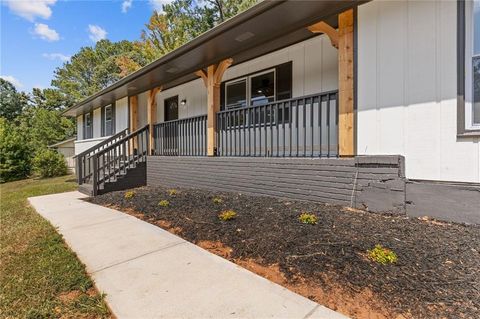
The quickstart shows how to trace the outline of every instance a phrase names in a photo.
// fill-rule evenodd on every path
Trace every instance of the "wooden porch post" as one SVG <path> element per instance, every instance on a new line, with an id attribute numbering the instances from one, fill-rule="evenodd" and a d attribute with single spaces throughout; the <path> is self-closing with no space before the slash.
<path id="1" fill-rule="evenodd" d="M 338 17 L 339 28 L 338 31 L 338 54 L 339 76 L 339 96 L 338 104 L 339 116 L 338 120 L 339 132 L 339 155 L 344 157 L 355 156 L 354 135 L 354 26 L 354 17 L 353 8 L 342 13 Z"/>
<path id="2" fill-rule="evenodd" d="M 218 65 L 212 65 L 208 66 L 207 71 L 201 70 L 194 73 L 202 78 L 207 89 L 207 156 L 215 156 L 216 144 L 215 131 L 216 133 L 216 113 L 220 111 L 220 86 L 223 75 L 227 68 L 234 62 L 232 58 L 221 61 Z"/>
<path id="3" fill-rule="evenodd" d="M 153 155 L 154 151 L 154 124 L 156 124 L 157 108 L 156 98 L 156 94 L 161 91 L 162 87 L 159 87 L 152 89 L 149 91 L 147 111 L 147 117 L 149 128 L 149 148 L 148 153 L 149 155 Z"/>
<path id="4" fill-rule="evenodd" d="M 128 100 L 129 102 L 130 121 L 129 125 L 130 129 L 130 133 L 131 133 L 137 130 L 138 120 L 138 99 L 137 95 L 133 95 L 135 96 L 130 96 Z M 133 143 L 131 144 L 130 145 L 130 154 L 134 154 L 134 149 L 138 148 L 137 147 L 136 139 L 133 139 Z"/>

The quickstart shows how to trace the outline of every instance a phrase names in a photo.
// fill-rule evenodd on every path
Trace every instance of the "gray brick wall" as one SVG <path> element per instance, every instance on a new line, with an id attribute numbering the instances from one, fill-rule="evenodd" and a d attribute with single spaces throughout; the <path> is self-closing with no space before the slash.
<path id="1" fill-rule="evenodd" d="M 240 192 L 251 194 L 331 203 L 349 206 L 381 212 L 405 213 L 405 188 L 404 165 L 403 156 L 365 156 L 348 159 L 326 158 L 265 158 L 231 157 L 173 157 L 151 156 L 147 160 L 147 185 L 154 186 L 206 188 L 211 190 Z"/>

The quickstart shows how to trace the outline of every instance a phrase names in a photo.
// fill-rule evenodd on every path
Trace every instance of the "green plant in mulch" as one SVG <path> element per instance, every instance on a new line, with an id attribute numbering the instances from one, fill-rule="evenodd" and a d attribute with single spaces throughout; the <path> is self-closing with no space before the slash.
<path id="1" fill-rule="evenodd" d="M 315 214 L 303 212 L 298 218 L 301 223 L 313 225 L 317 224 L 318 219 Z"/>
<path id="2" fill-rule="evenodd" d="M 158 205 L 162 207 L 168 207 L 170 204 L 171 203 L 167 200 L 163 200 L 159 201 Z"/>
<path id="3" fill-rule="evenodd" d="M 212 200 L 214 204 L 219 204 L 223 203 L 223 199 L 218 197 L 214 197 L 216 198 L 212 198 L 214 199 Z"/>
<path id="4" fill-rule="evenodd" d="M 227 210 L 222 212 L 218 215 L 218 218 L 222 221 L 227 221 L 232 220 L 236 218 L 237 214 L 235 211 L 231 210 Z"/>
<path id="5" fill-rule="evenodd" d="M 177 195 L 178 193 L 179 192 L 175 189 L 171 189 L 167 190 L 167 191 L 169 195 L 169 196 L 173 197 Z"/>
<path id="6" fill-rule="evenodd" d="M 369 259 L 381 264 L 384 265 L 392 263 L 396 263 L 398 258 L 395 252 L 378 244 L 372 249 L 367 251 Z"/>
<path id="7" fill-rule="evenodd" d="M 132 199 L 135 195 L 136 194 L 135 191 L 127 191 L 126 193 L 125 191 L 124 198 L 127 199 Z"/>

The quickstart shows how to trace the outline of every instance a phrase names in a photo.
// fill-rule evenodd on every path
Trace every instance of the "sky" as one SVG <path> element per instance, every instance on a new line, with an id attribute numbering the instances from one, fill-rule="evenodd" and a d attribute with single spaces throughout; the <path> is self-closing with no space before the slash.
<path id="1" fill-rule="evenodd" d="M 114 41 L 139 39 L 141 32 L 154 9 L 161 11 L 161 5 L 172 0 L 0 0 L 0 77 L 12 82 L 18 90 L 29 92 L 35 87 L 42 88 L 49 87 L 56 68 L 61 66 L 82 47 L 95 45 L 96 41 L 104 38 Z"/>

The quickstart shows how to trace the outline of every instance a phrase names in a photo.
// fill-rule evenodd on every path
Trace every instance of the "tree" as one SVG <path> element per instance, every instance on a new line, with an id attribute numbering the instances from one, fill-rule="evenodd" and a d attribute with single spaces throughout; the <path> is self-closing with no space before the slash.
<path id="1" fill-rule="evenodd" d="M 13 84 L 1 78 L 0 79 L 0 116 L 10 121 L 16 119 L 22 112 L 27 105 L 28 97 L 25 93 L 17 91 Z"/>
<path id="2" fill-rule="evenodd" d="M 49 145 L 62 141 L 74 135 L 75 131 L 75 124 L 71 119 L 61 116 L 60 111 L 56 110 L 50 110 L 39 107 L 32 107 L 24 112 L 21 118 L 21 122 L 20 127 L 23 131 L 28 132 L 28 143 L 32 153 L 40 149 L 45 148 Z"/>
<path id="3" fill-rule="evenodd" d="M 25 133 L 14 124 L 9 122 L 4 118 L 0 118 L 0 182 L 5 182 L 28 177 L 31 171 L 31 159 L 32 153 L 29 147 Z"/>
<path id="4" fill-rule="evenodd" d="M 42 108 L 48 110 L 62 110 L 69 107 L 73 105 L 74 101 L 68 96 L 64 94 L 57 89 L 51 88 L 41 89 L 37 88 L 33 88 L 30 101 L 32 106 L 38 108 Z"/>
<path id="5" fill-rule="evenodd" d="M 220 23 L 255 4 L 257 0 L 205 0 L 201 1 L 185 0 L 176 0 L 168 4 L 163 5 L 163 12 L 154 11 L 141 35 L 143 43 L 142 50 L 145 57 L 150 61 L 157 59 L 171 51 L 190 41 L 202 33 L 207 31 Z"/>
<path id="6" fill-rule="evenodd" d="M 53 86 L 59 89 L 60 93 L 71 98 L 74 101 L 79 101 L 95 93 L 119 80 L 122 76 L 122 70 L 117 62 L 118 58 L 124 56 L 128 57 L 141 66 L 146 65 L 147 61 L 139 51 L 137 46 L 133 43 L 129 41 L 112 42 L 108 40 L 102 40 L 97 42 L 94 47 L 84 47 L 67 62 L 63 66 L 56 69 L 52 83 Z"/>

